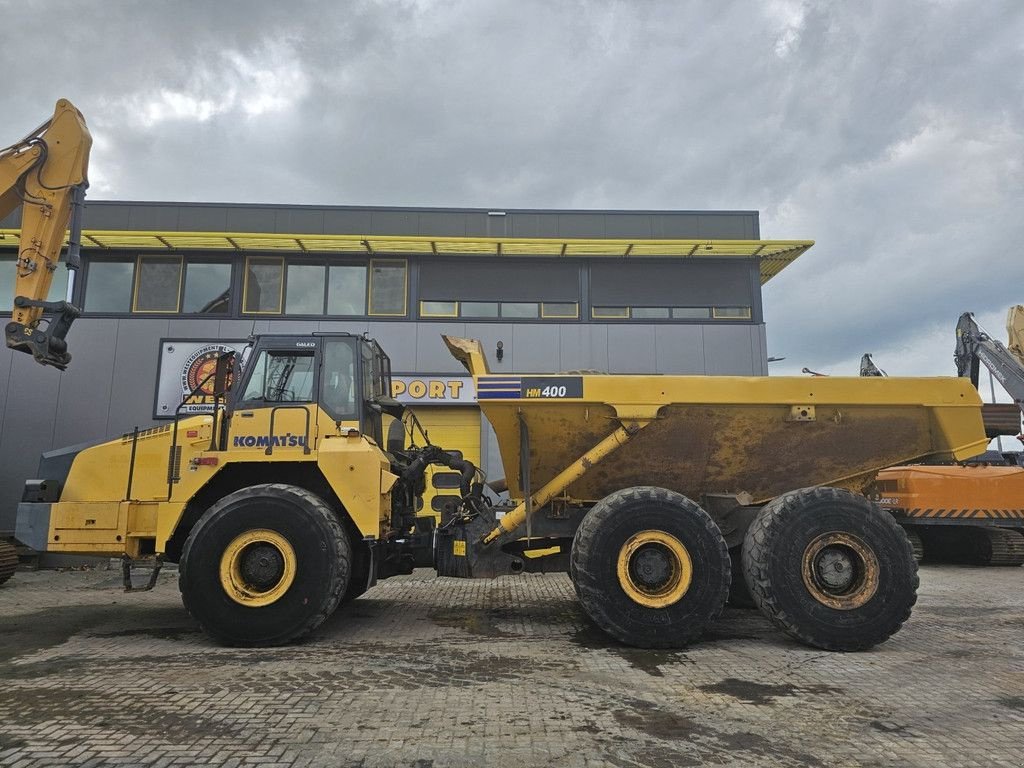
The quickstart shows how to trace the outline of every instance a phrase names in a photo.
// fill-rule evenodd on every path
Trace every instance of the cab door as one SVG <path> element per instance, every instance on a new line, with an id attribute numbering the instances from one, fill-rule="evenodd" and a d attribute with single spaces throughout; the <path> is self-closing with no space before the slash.
<path id="1" fill-rule="evenodd" d="M 316 436 L 317 367 L 317 343 L 303 340 L 275 340 L 274 344 L 261 344 L 254 350 L 243 374 L 241 387 L 237 392 L 232 409 L 228 443 L 230 449 L 246 450 L 276 456 L 305 455 L 312 446 Z"/>

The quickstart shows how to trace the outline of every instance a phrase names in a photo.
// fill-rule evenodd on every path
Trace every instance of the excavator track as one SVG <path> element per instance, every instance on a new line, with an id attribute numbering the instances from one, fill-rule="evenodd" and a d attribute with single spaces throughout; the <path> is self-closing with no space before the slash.
<path id="1" fill-rule="evenodd" d="M 923 560 L 925 551 L 923 542 L 919 532 L 910 528 L 903 528 L 911 545 L 915 561 L 919 563 Z"/>
<path id="2" fill-rule="evenodd" d="M 0 585 L 9 580 L 14 574 L 18 566 L 19 560 L 16 548 L 8 542 L 0 540 Z"/>
<path id="3" fill-rule="evenodd" d="M 997 566 L 1019 566 L 1024 564 L 1024 536 L 1019 531 L 996 528 L 982 530 L 985 536 L 978 541 L 974 549 L 978 564 Z"/>

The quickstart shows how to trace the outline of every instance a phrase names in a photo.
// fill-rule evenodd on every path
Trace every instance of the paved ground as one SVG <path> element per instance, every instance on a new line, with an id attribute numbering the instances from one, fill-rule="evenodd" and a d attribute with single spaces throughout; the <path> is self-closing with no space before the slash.
<path id="1" fill-rule="evenodd" d="M 151 594 L 122 595 L 115 572 L 20 573 L 0 590 L 0 765 L 180 765 L 479 766 L 530 766 L 861 765 L 1024 766 L 1024 569 L 924 567 L 920 602 L 900 635 L 871 653 L 831 654 L 801 647 L 776 632 L 754 611 L 729 610 L 708 638 L 685 652 L 650 652 L 619 647 L 589 627 L 564 576 L 525 576 L 473 582 L 419 575 L 389 580 L 338 613 L 306 645 L 276 650 L 241 650 L 212 647 L 183 610 L 170 573 Z"/>

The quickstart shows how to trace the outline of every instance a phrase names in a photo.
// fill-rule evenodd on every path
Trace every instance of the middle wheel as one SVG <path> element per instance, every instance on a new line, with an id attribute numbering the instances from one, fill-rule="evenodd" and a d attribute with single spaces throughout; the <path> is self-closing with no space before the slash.
<path id="1" fill-rule="evenodd" d="M 586 515 L 575 534 L 570 561 L 570 574 L 585 612 L 596 625 L 621 642 L 638 647 L 662 648 L 681 647 L 697 639 L 707 626 L 722 611 L 729 588 L 731 570 L 728 549 L 717 525 L 703 509 L 686 497 L 666 489 L 654 487 L 634 487 L 615 492 L 598 502 Z"/>

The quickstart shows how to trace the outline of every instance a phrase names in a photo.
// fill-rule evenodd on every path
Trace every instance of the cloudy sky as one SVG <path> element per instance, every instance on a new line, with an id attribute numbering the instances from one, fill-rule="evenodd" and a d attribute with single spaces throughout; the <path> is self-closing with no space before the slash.
<path id="1" fill-rule="evenodd" d="M 5 35 L 0 57 L 5 75 L 0 101 L 5 135 L 17 136 L 38 124 L 59 96 L 70 98 L 85 112 L 95 138 L 91 165 L 92 199 L 565 208 L 758 209 L 764 238 L 814 238 L 816 247 L 764 289 L 770 354 L 787 357 L 772 372 L 797 373 L 804 366 L 836 374 L 854 374 L 862 351 L 894 374 L 952 374 L 953 327 L 960 312 L 970 309 L 1000 339 L 1005 309 L 1024 297 L 1024 142 L 1024 4 L 1019 0 L 877 0 L 873 2 L 675 2 L 427 0 L 399 2 L 169 2 L 0 0 Z"/>

